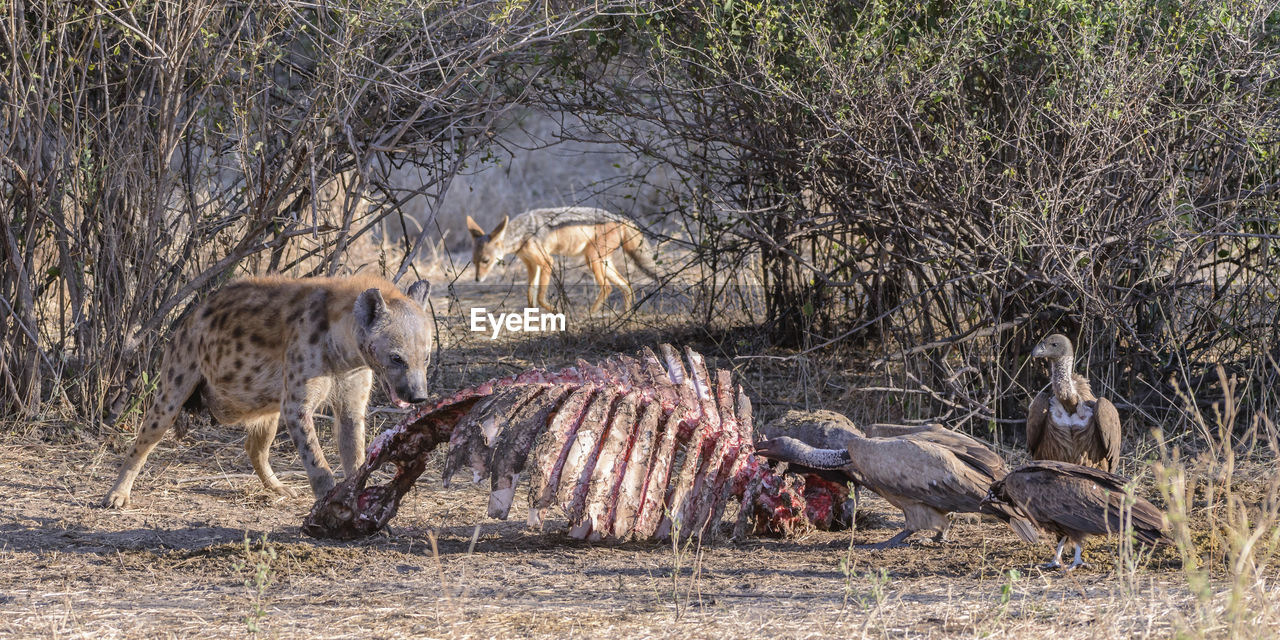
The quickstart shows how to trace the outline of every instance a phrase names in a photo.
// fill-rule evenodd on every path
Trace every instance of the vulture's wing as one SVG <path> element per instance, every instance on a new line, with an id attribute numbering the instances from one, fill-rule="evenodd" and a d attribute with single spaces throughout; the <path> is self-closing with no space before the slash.
<path id="1" fill-rule="evenodd" d="M 850 442 L 849 449 L 853 463 L 866 486 L 874 491 L 906 497 L 942 511 L 976 512 L 990 485 L 989 480 L 962 462 L 948 448 L 930 442 L 904 438 L 883 438 Z"/>
<path id="2" fill-rule="evenodd" d="M 1048 418 L 1051 393 L 1046 389 L 1037 394 L 1029 406 L 1026 421 L 1026 433 L 1028 450 L 1034 459 L 1037 455 L 1037 451 L 1041 443 Z"/>
<path id="3" fill-rule="evenodd" d="M 988 482 L 1002 478 L 1006 471 L 1003 459 L 980 441 L 968 435 L 946 428 L 939 424 L 910 425 L 873 424 L 866 429 L 870 437 L 902 437 L 914 440 L 932 442 L 948 449 L 961 460 L 989 478 Z"/>
<path id="4" fill-rule="evenodd" d="M 1024 467 L 1006 479 L 1011 499 L 1023 506 L 1032 519 L 1043 526 L 1052 525 L 1063 530 L 1091 534 L 1114 532 L 1118 527 L 1108 525 L 1108 492 L 1089 480 L 1042 467 L 1028 469 Z"/>
<path id="5" fill-rule="evenodd" d="M 945 511 L 965 512 L 974 513 L 980 511 L 980 503 L 985 496 L 993 478 L 987 473 L 957 457 L 955 461 L 946 466 L 954 465 L 951 473 L 940 486 L 940 490 L 931 494 L 925 503 Z"/>
<path id="6" fill-rule="evenodd" d="M 1033 523 L 1024 506 L 1013 501 L 1006 490 L 1004 480 L 997 480 L 991 484 L 988 494 L 980 506 L 980 512 L 993 515 L 1008 523 L 1017 536 L 1025 542 L 1032 543 L 1037 542 L 1039 538 L 1039 528 Z"/>
<path id="7" fill-rule="evenodd" d="M 865 427 L 867 437 L 872 437 L 881 438 L 902 436 L 944 430 L 942 425 L 934 423 L 919 425 L 907 425 L 883 423 L 874 423 Z"/>
<path id="8" fill-rule="evenodd" d="M 936 441 L 949 449 L 963 462 L 967 464 L 986 477 L 987 483 L 1003 478 L 1006 473 L 1004 460 L 997 454 L 981 442 L 964 434 L 952 431 L 945 431 L 938 434 L 942 441 Z"/>
<path id="9" fill-rule="evenodd" d="M 1124 477 L 1089 467 L 1053 462 L 1041 461 L 1021 467 L 1018 471 L 1020 481 L 1012 484 L 1018 495 L 1012 497 L 1024 506 L 1034 520 L 1041 522 L 1052 522 L 1065 529 L 1092 534 L 1119 533 L 1122 525 L 1121 515 L 1126 498 L 1124 487 L 1129 481 Z M 1150 543 L 1163 538 L 1164 518 L 1159 509 L 1144 499 L 1135 496 L 1130 507 L 1130 525 L 1138 536 Z"/>
<path id="10" fill-rule="evenodd" d="M 828 449 L 842 449 L 851 435 L 862 436 L 862 431 L 849 419 L 841 414 L 828 410 L 805 411 L 792 410 L 760 427 L 760 432 L 767 438 L 786 436 L 796 438 L 814 447 Z"/>
<path id="11" fill-rule="evenodd" d="M 1096 401 L 1093 414 L 1091 427 L 1095 435 L 1094 458 L 1103 461 L 1107 466 L 1105 470 L 1113 472 L 1118 471 L 1121 445 L 1121 425 L 1118 413 L 1114 405 L 1104 397 Z"/>

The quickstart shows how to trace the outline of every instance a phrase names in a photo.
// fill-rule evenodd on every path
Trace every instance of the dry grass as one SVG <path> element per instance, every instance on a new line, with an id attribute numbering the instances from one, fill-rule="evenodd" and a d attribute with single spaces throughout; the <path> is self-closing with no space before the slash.
<path id="1" fill-rule="evenodd" d="M 0 486 L 9 497 L 0 514 L 0 637 L 150 637 L 217 638 L 246 635 L 273 637 L 594 637 L 622 633 L 630 637 L 1008 637 L 1012 638 L 1273 637 L 1280 629 L 1280 599 L 1263 545 L 1257 572 L 1233 572 L 1211 548 L 1234 522 L 1201 494 L 1187 512 L 1187 536 L 1208 561 L 1191 589 L 1179 550 L 1165 547 L 1133 566 L 1117 559 L 1115 540 L 1096 540 L 1085 551 L 1092 566 L 1069 575 L 1035 568 L 1052 553 L 1050 545 L 1026 546 L 1001 526 L 974 518 L 960 519 L 947 546 L 924 543 L 883 553 L 849 548 L 849 544 L 880 541 L 895 532 L 901 515 L 878 499 L 871 499 L 862 529 L 851 533 L 816 532 L 797 539 L 711 540 L 679 557 L 669 544 L 586 545 L 526 529 L 517 514 L 509 523 L 485 518 L 485 487 L 441 488 L 436 459 L 385 533 L 353 544 L 321 542 L 300 536 L 298 525 L 311 504 L 307 498 L 287 500 L 262 492 L 241 449 L 243 433 L 220 425 L 194 429 L 195 442 L 163 442 L 138 481 L 133 508 L 112 513 L 95 507 L 112 480 L 123 439 L 67 429 L 65 425 L 26 424 L 0 441 Z M 795 404 L 839 406 L 861 416 L 880 417 L 901 408 L 865 403 L 841 388 L 851 364 L 726 358 L 738 350 L 757 352 L 746 336 L 727 327 L 693 330 L 650 312 L 612 334 L 608 318 L 545 339 L 490 342 L 463 331 L 456 313 L 445 319 L 440 390 L 446 391 L 532 365 L 556 366 L 670 338 L 690 342 L 718 366 L 733 366 L 760 404 L 762 418 Z M 1215 485 L 1254 515 L 1273 490 L 1274 463 L 1241 460 Z M 276 467 L 299 489 L 305 488 L 295 451 L 286 441 L 276 448 Z M 1195 478 L 1213 471 L 1168 459 Z M 1150 472 L 1141 493 L 1159 500 Z M 374 412 L 374 432 L 396 415 Z"/>

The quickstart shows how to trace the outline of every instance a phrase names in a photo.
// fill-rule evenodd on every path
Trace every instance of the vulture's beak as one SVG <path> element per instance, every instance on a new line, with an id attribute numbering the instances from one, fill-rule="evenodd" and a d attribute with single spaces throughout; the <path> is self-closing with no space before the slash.
<path id="1" fill-rule="evenodd" d="M 980 508 L 989 506 L 991 503 L 997 501 L 992 491 L 989 490 L 982 500 L 980 502 Z"/>

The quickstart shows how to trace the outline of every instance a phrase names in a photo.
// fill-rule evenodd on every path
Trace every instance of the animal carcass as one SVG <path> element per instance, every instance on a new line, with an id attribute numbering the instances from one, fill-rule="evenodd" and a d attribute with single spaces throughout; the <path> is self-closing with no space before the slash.
<path id="1" fill-rule="evenodd" d="M 568 517 L 570 538 L 597 540 L 657 539 L 699 534 L 720 521 L 729 499 L 738 499 L 741 507 L 735 532 L 790 533 L 831 515 L 816 512 L 804 501 L 804 479 L 777 475 L 754 452 L 751 402 L 725 369 L 709 372 L 701 355 L 686 348 L 683 359 L 669 344 L 660 346 L 661 358 L 647 347 L 635 357 L 619 355 L 598 366 L 582 362 L 557 372 L 530 371 L 478 385 L 418 409 L 373 441 L 366 463 L 315 504 L 302 528 L 314 537 L 348 539 L 377 532 L 397 511 L 400 501 L 423 471 L 432 450 L 447 442 L 444 475 L 446 485 L 458 469 L 469 467 L 475 481 L 491 480 L 488 516 L 505 519 L 511 509 L 518 477 L 526 473 L 530 484 L 529 525 L 540 527 L 545 510 L 558 505 Z M 371 484 L 373 472 L 392 465 L 391 479 L 382 484 Z"/>

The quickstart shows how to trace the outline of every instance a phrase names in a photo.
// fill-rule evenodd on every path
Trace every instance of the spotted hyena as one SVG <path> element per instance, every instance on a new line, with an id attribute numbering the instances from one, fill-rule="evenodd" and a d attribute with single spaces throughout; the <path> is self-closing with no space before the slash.
<path id="1" fill-rule="evenodd" d="M 118 479 L 103 501 L 104 507 L 127 507 L 134 480 L 147 457 L 182 410 L 204 407 L 222 424 L 243 424 L 248 431 L 245 447 L 254 468 L 265 487 L 292 498 L 296 493 L 282 484 L 270 467 L 268 456 L 281 417 L 299 452 L 315 496 L 323 496 L 334 484 L 334 478 L 316 437 L 312 414 L 327 399 L 337 421 L 338 447 L 344 472 L 349 475 L 364 458 L 365 413 L 375 373 L 395 403 L 403 407 L 427 398 L 427 374 L 432 342 L 432 321 L 424 310 L 430 284 L 419 280 L 403 294 L 391 283 L 379 277 L 295 278 L 268 276 L 238 280 L 213 293 L 179 327 L 165 350 L 158 384 L 136 438 L 122 464 Z"/>

